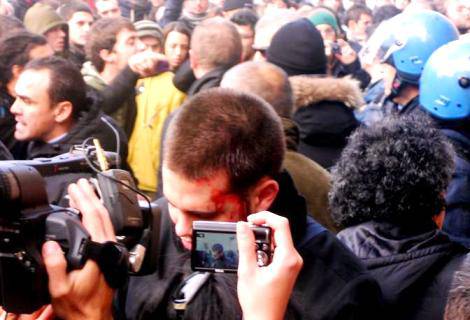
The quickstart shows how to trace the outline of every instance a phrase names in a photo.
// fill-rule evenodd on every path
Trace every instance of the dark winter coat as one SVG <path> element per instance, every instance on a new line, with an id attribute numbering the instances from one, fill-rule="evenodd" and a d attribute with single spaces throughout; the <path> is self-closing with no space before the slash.
<path id="1" fill-rule="evenodd" d="M 358 81 L 347 77 L 343 78 L 303 76 L 294 76 L 289 78 L 294 92 L 295 109 L 294 120 L 298 125 L 300 130 L 300 138 L 299 151 L 328 170 L 335 164 L 347 142 L 349 135 L 357 128 L 359 124 L 354 115 L 353 110 L 361 105 L 363 101 Z"/>
<path id="2" fill-rule="evenodd" d="M 329 232 L 307 215 L 304 199 L 298 195 L 289 176 L 285 173 L 278 178 L 281 192 L 269 210 L 287 217 L 290 221 L 291 229 L 296 247 L 304 260 L 304 266 L 299 275 L 287 314 L 287 318 L 306 319 L 376 319 L 380 296 L 379 287 L 353 255 Z M 126 306 L 125 319 L 173 319 L 177 318 L 172 302 L 172 296 L 185 275 L 189 274 L 189 252 L 183 250 L 168 214 L 168 203 L 163 197 L 157 202 L 162 210 L 162 222 L 157 271 L 150 275 L 141 277 L 132 277 L 127 290 L 120 293 L 115 318 L 122 318 Z M 186 310 L 185 319 L 241 319 L 242 315 L 237 301 L 236 284 L 236 274 L 213 274 Z"/>
<path id="3" fill-rule="evenodd" d="M 436 225 L 431 221 L 427 224 L 422 224 L 408 229 L 389 223 L 372 221 L 345 229 L 338 234 L 338 238 L 354 252 L 365 264 L 371 273 L 378 281 L 382 289 L 385 306 L 382 312 L 383 318 L 404 320 L 411 319 L 434 320 L 442 320 L 452 279 L 455 271 L 460 270 L 463 259 L 467 256 L 468 250 L 456 243 L 450 241 L 445 234 L 437 230 Z"/>

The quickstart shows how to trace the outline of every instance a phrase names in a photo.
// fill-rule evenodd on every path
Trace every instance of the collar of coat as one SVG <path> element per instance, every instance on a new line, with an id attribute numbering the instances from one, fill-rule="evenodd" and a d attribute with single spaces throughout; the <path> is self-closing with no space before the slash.
<path id="1" fill-rule="evenodd" d="M 316 76 L 301 75 L 289 77 L 289 80 L 293 90 L 295 111 L 296 109 L 323 101 L 338 101 L 353 109 L 358 108 L 364 104 L 364 101 L 360 87 L 359 81 L 349 77 L 337 78 Z"/>

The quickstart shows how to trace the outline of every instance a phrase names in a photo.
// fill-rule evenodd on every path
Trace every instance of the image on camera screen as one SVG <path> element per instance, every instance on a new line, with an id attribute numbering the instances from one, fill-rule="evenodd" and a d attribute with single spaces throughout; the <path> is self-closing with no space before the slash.
<path id="1" fill-rule="evenodd" d="M 235 233 L 227 233 L 219 232 L 201 231 L 197 230 L 195 234 L 196 241 L 195 248 L 192 253 L 192 266 L 193 270 L 199 270 L 221 272 L 236 272 L 238 265 L 238 253 L 237 242 Z"/>

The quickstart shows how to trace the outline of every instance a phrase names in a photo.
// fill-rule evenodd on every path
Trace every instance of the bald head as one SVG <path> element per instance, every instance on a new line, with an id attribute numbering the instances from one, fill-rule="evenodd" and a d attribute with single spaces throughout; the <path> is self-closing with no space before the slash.
<path id="1" fill-rule="evenodd" d="M 221 83 L 221 87 L 239 90 L 259 96 L 271 104 L 279 116 L 286 118 L 292 118 L 293 102 L 292 90 L 286 73 L 278 67 L 268 62 L 260 62 L 250 61 L 235 66 L 226 72 Z"/>
<path id="2" fill-rule="evenodd" d="M 197 26 L 194 31 L 191 40 L 191 59 L 197 61 L 197 65 L 207 70 L 223 67 L 228 68 L 240 62 L 242 51 L 242 46 L 240 37 L 236 27 L 230 22 L 219 17 L 215 17 L 204 21 Z"/>

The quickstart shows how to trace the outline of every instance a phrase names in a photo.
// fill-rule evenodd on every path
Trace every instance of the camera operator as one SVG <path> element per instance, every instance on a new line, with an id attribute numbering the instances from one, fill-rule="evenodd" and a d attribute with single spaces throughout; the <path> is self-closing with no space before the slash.
<path id="1" fill-rule="evenodd" d="M 275 248 L 272 263 L 266 267 L 258 267 L 255 252 L 255 241 L 253 233 L 246 222 L 240 222 L 237 226 L 237 240 L 240 253 L 239 262 L 238 295 L 245 319 L 282 319 L 293 287 L 297 276 L 302 266 L 302 259 L 294 247 L 290 232 L 288 220 L 269 212 L 261 212 L 249 216 L 248 221 L 257 224 L 264 224 L 270 226 L 274 232 L 274 238 Z M 94 261 L 88 261 L 83 269 L 66 274 L 66 262 L 60 247 L 57 242 L 49 241 L 43 245 L 43 255 L 49 278 L 49 287 L 52 298 L 52 304 L 55 314 L 65 319 L 112 319 L 111 310 L 112 291 L 106 283 L 98 267 Z M 103 242 L 115 239 L 113 229 L 107 212 L 100 201 L 96 196 L 92 187 L 86 180 L 82 179 L 76 184 L 71 184 L 68 189 L 72 205 L 81 211 L 84 225 L 90 233 L 94 241 Z"/>

